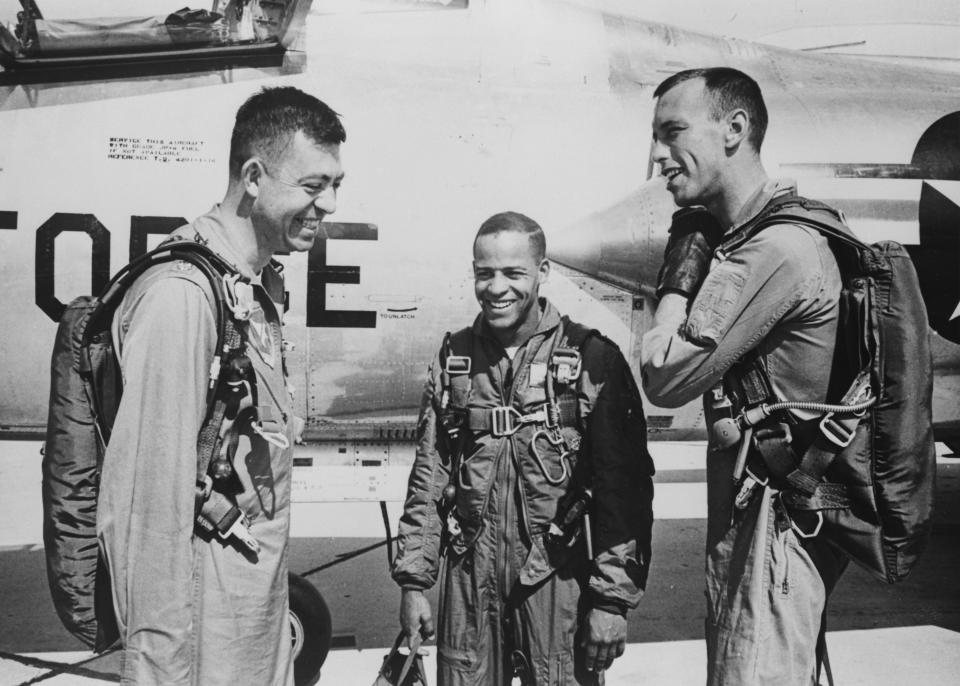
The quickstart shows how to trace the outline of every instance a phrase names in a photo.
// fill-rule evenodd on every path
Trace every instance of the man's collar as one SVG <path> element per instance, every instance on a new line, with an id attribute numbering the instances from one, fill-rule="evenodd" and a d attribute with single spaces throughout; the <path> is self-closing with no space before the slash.
<path id="1" fill-rule="evenodd" d="M 732 226 L 728 229 L 727 233 L 731 233 L 757 216 L 769 203 L 774 198 L 786 194 L 796 193 L 796 185 L 794 181 L 789 179 L 769 179 L 754 192 L 741 209 Z"/>
<path id="2" fill-rule="evenodd" d="M 252 284 L 261 285 L 273 296 L 274 285 L 278 282 L 282 283 L 279 271 L 271 262 L 258 273 L 254 273 L 247 261 L 242 258 L 234 243 L 223 208 L 217 203 L 205 214 L 176 232 L 181 237 L 203 243 L 227 261 L 246 279 Z"/>
<path id="3" fill-rule="evenodd" d="M 254 273 L 247 261 L 243 260 L 232 239 L 231 230 L 227 225 L 228 221 L 221 206 L 217 204 L 212 207 L 210 211 L 200 217 L 185 229 L 184 237 L 201 242 L 206 245 L 234 266 L 238 272 L 252 283 L 260 283 L 261 273 Z"/>

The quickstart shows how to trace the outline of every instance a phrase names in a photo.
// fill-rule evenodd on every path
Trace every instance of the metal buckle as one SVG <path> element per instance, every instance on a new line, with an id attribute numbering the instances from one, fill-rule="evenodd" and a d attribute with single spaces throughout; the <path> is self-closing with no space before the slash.
<path id="1" fill-rule="evenodd" d="M 840 448 L 845 448 L 850 445 L 854 438 L 856 433 L 856 424 L 852 430 L 834 419 L 834 413 L 827 413 L 821 420 L 819 424 L 820 430 L 824 437 L 832 443 Z"/>
<path id="2" fill-rule="evenodd" d="M 515 408 L 507 406 L 499 406 L 491 409 L 491 434 L 496 437 L 500 437 L 512 435 L 518 430 L 521 423 L 519 420 L 523 417 Z"/>
<path id="3" fill-rule="evenodd" d="M 554 368 L 554 374 L 556 379 L 559 383 L 568 384 L 576 380 L 580 375 L 582 367 L 582 358 L 578 350 L 557 349 L 553 353 L 551 359 L 551 363 Z"/>
<path id="4" fill-rule="evenodd" d="M 759 429 L 755 432 L 754 440 L 758 444 L 763 441 L 780 439 L 785 444 L 791 444 L 793 438 L 790 426 L 785 423 L 781 422 L 770 426 Z"/>
<path id="5" fill-rule="evenodd" d="M 747 476 L 755 481 L 758 486 L 767 486 L 770 480 L 769 476 L 762 480 L 756 475 L 752 471 L 749 466 L 745 467 L 744 471 Z"/>
<path id="6" fill-rule="evenodd" d="M 791 528 L 797 536 L 803 539 L 808 539 L 816 537 L 821 531 L 824 521 L 823 513 L 820 509 L 816 511 L 817 517 L 817 523 L 812 532 L 804 532 L 795 521 L 784 499 L 784 492 L 779 492 L 776 496 L 782 514 L 787 520 Z"/>
<path id="7" fill-rule="evenodd" d="M 793 529 L 797 536 L 804 539 L 808 539 L 816 537 L 819 533 L 823 525 L 824 519 L 822 511 L 817 511 L 817 524 L 813 531 L 809 533 L 804 532 L 796 523 L 792 516 L 789 517 L 791 529 Z"/>
<path id="8" fill-rule="evenodd" d="M 558 485 L 563 483 L 568 476 L 567 457 L 571 453 L 562 435 L 557 434 L 541 429 L 534 433 L 530 445 L 531 451 L 545 479 L 552 485 Z M 537 447 L 537 441 L 542 436 L 553 446 L 562 449 L 558 458 L 560 466 L 560 474 L 557 478 L 549 472 L 544 461 Z"/>
<path id="9" fill-rule="evenodd" d="M 451 355 L 446 357 L 445 366 L 445 372 L 449 374 L 469 374 L 471 370 L 471 358 L 468 356 Z"/>

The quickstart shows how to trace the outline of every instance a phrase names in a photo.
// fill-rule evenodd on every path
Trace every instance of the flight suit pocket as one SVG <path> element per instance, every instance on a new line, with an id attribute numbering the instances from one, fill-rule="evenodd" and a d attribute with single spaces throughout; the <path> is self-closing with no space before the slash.
<path id="1" fill-rule="evenodd" d="M 704 282 L 692 305 L 684 330 L 688 339 L 703 344 L 715 344 L 722 338 L 730 323 L 731 317 L 735 314 L 741 292 L 746 282 L 746 277 L 736 266 L 725 263 L 715 269 Z"/>

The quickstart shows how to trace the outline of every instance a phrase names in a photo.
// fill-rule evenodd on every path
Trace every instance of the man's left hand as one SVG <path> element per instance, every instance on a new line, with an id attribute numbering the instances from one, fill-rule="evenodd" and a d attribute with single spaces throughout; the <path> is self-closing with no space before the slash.
<path id="1" fill-rule="evenodd" d="M 608 669 L 616 658 L 622 655 L 625 649 L 627 630 L 626 617 L 595 608 L 589 611 L 582 630 L 581 646 L 585 648 L 586 657 L 585 666 L 587 670 L 596 672 Z"/>

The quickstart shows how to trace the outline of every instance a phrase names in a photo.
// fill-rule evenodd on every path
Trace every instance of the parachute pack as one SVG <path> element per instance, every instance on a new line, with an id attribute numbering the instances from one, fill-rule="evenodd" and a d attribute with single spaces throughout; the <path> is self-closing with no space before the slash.
<path id="1" fill-rule="evenodd" d="M 775 199 L 754 219 L 726 240 L 715 253 L 720 259 L 760 231 L 777 224 L 795 224 L 815 229 L 827 238 L 843 278 L 837 336 L 829 393 L 825 403 L 775 397 L 761 361 L 757 355 L 745 357 L 731 371 L 741 410 L 736 420 L 752 448 L 749 459 L 744 446 L 735 473 L 741 488 L 737 506 L 744 506 L 754 488 L 769 481 L 781 491 L 779 496 L 800 537 L 821 535 L 878 578 L 891 584 L 906 577 L 926 545 L 931 528 L 936 463 L 932 419 L 932 366 L 927 315 L 915 270 L 905 248 L 891 240 L 869 245 L 854 237 L 838 211 L 824 204 L 792 194 Z M 819 418 L 803 422 L 787 417 L 785 409 L 813 410 Z"/>
<path id="2" fill-rule="evenodd" d="M 209 281 L 214 297 L 217 345 L 208 387 L 206 412 L 197 441 L 197 529 L 209 535 L 236 536 L 240 542 L 254 549 L 257 545 L 246 530 L 246 518 L 231 500 L 214 488 L 214 476 L 228 471 L 220 433 L 225 417 L 235 416 L 241 399 L 252 392 L 254 378 L 231 304 L 228 282 L 237 276 L 235 268 L 201 243 L 173 238 L 127 265 L 112 279 L 100 296 L 82 296 L 70 302 L 60 320 L 51 360 L 51 385 L 47 431 L 42 465 L 43 531 L 49 585 L 55 607 L 65 628 L 98 653 L 112 645 L 119 636 L 113 611 L 107 571 L 99 549 L 96 533 L 97 500 L 102 463 L 122 393 L 122 378 L 110 331 L 114 312 L 132 283 L 146 270 L 158 264 L 179 260 L 195 266 Z"/>

